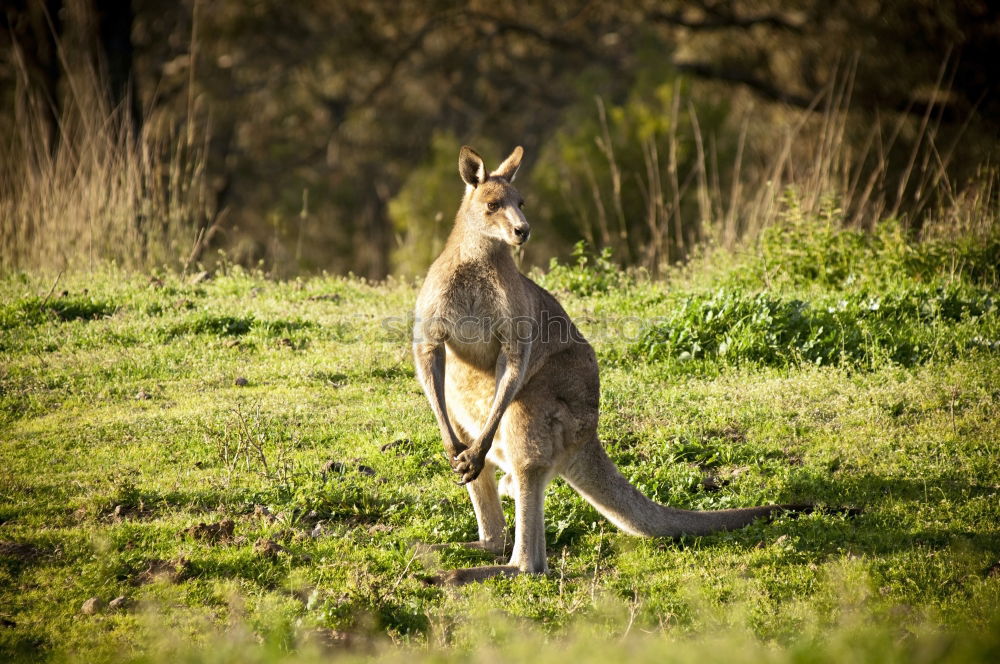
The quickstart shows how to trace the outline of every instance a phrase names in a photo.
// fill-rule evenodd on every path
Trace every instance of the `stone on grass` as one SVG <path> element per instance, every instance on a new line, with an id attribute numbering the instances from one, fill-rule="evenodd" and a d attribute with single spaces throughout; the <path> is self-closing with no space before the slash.
<path id="1" fill-rule="evenodd" d="M 113 611 L 123 610 L 128 608 L 131 602 L 126 596 L 119 596 L 109 601 L 108 608 Z"/>
<path id="2" fill-rule="evenodd" d="M 81 612 L 86 615 L 93 615 L 101 611 L 104 605 L 101 599 L 95 596 L 88 599 L 84 602 L 81 608 Z"/>

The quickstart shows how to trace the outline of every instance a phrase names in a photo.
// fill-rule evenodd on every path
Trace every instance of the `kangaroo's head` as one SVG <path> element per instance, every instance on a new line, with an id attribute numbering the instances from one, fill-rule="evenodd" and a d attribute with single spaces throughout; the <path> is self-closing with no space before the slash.
<path id="1" fill-rule="evenodd" d="M 464 222 L 467 228 L 474 229 L 484 235 L 512 246 L 522 246 L 529 237 L 530 227 L 522 210 L 523 198 L 511 183 L 523 157 L 523 150 L 519 145 L 497 169 L 488 175 L 482 157 L 469 147 L 463 146 L 459 156 L 459 172 L 467 186 Z"/>

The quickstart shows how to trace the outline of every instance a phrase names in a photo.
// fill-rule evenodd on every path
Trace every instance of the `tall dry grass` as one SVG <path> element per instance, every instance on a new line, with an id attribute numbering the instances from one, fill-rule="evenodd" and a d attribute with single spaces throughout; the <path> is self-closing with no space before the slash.
<path id="1" fill-rule="evenodd" d="M 19 270 L 54 271 L 92 268 L 98 263 L 111 261 L 127 269 L 147 269 L 160 266 L 182 269 L 196 259 L 217 227 L 217 216 L 206 175 L 207 137 L 198 138 L 194 131 L 146 124 L 135 128 L 126 109 L 112 107 L 105 93 L 107 87 L 94 67 L 68 62 L 61 51 L 65 73 L 56 146 L 49 145 L 49 130 L 35 104 L 18 103 L 14 110 L 14 132 L 0 147 L 0 271 Z M 21 82 L 16 94 L 23 102 L 32 92 Z"/>
<path id="2" fill-rule="evenodd" d="M 905 113 L 892 118 L 873 118 L 863 136 L 858 136 L 859 117 L 851 109 L 853 74 L 852 69 L 816 97 L 810 110 L 782 112 L 785 128 L 776 132 L 751 131 L 754 123 L 762 124 L 761 117 L 749 109 L 741 119 L 733 162 L 721 165 L 713 137 L 703 134 L 694 102 L 674 95 L 668 136 L 650 136 L 642 141 L 643 164 L 622 164 L 617 155 L 625 151 L 614 144 L 603 101 L 596 100 L 601 133 L 594 138 L 607 167 L 607 182 L 598 182 L 588 164 L 588 178 L 567 178 L 568 198 L 595 203 L 579 208 L 577 226 L 594 246 L 615 246 L 617 256 L 629 255 L 621 246 L 641 246 L 638 262 L 654 274 L 666 265 L 686 258 L 695 247 L 709 243 L 730 250 L 753 245 L 763 229 L 786 215 L 792 199 L 799 217 L 826 218 L 849 227 L 869 229 L 884 219 L 897 219 L 919 236 L 950 234 L 982 235 L 1000 230 L 999 170 L 988 162 L 979 165 L 973 176 L 957 182 L 952 175 L 968 123 L 958 128 L 943 127 L 944 105 L 929 103 L 921 116 Z M 625 223 L 623 217 L 622 182 L 637 182 L 645 203 L 645 219 Z M 610 217 L 627 233 L 642 227 L 643 241 L 608 232 L 588 238 L 593 218 L 600 220 L 602 230 Z M 696 158 L 685 172 L 678 166 L 678 147 L 683 140 L 694 140 Z M 693 136 L 679 136 L 676 131 L 682 104 L 686 106 Z M 947 62 L 931 99 L 947 99 L 947 90 L 942 86 Z"/>
<path id="3" fill-rule="evenodd" d="M 858 118 L 851 111 L 851 70 L 816 97 L 811 110 L 783 113 L 784 129 L 760 131 L 761 115 L 748 111 L 738 124 L 735 155 L 730 163 L 720 163 L 714 137 L 701 129 L 694 100 L 672 97 L 670 135 L 644 138 L 641 164 L 621 162 L 625 146 L 615 145 L 606 109 L 599 99 L 597 108 L 600 130 L 594 139 L 606 164 L 606 182 L 586 163 L 586 177 L 565 177 L 565 199 L 574 201 L 578 232 L 595 246 L 608 246 L 654 273 L 690 255 L 696 247 L 710 243 L 730 250 L 753 243 L 764 227 L 785 215 L 791 190 L 802 217 L 836 216 L 836 222 L 868 229 L 885 218 L 899 218 L 922 234 L 994 232 L 998 227 L 998 170 L 986 163 L 970 181 L 954 182 L 950 175 L 964 132 L 942 129 L 944 106 L 929 104 L 921 117 L 905 113 L 893 119 L 875 119 L 866 134 L 857 137 Z M 108 260 L 128 269 L 148 269 L 161 266 L 184 270 L 197 261 L 221 226 L 206 172 L 208 131 L 198 133 L 191 102 L 179 128 L 146 122 L 135 128 L 129 113 L 108 103 L 105 83 L 93 67 L 65 60 L 58 143 L 53 150 L 43 116 L 33 104 L 19 103 L 14 112 L 14 130 L 0 146 L 0 271 L 89 269 Z M 641 219 L 625 209 L 622 190 L 636 182 L 645 202 Z M 682 167 L 678 155 L 683 141 L 694 141 L 695 159 Z M 690 118 L 691 136 L 678 135 L 682 108 Z M 17 95 L 25 99 L 31 91 L 22 83 Z M 933 97 L 946 98 L 946 88 L 939 86 Z"/>

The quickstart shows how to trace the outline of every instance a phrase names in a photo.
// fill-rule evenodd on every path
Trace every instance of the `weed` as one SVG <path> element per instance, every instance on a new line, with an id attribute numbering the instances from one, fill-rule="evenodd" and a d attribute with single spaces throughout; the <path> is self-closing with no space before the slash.
<path id="1" fill-rule="evenodd" d="M 598 253 L 591 254 L 585 242 L 580 240 L 574 246 L 572 253 L 573 264 L 563 264 L 554 258 L 550 261 L 549 270 L 545 273 L 536 275 L 541 285 L 551 290 L 567 292 L 579 295 L 589 295 L 606 292 L 624 287 L 632 280 L 611 258 L 612 248 L 606 247 Z"/>

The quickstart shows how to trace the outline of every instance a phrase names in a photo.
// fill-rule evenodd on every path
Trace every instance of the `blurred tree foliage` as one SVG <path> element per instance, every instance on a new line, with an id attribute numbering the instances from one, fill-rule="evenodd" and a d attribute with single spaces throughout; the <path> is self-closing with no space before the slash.
<path id="1" fill-rule="evenodd" d="M 865 128 L 895 114 L 911 115 L 917 127 L 931 102 L 943 133 L 965 131 L 960 164 L 978 163 L 993 146 L 1000 121 L 1000 86 L 995 55 L 1000 52 L 1000 5 L 983 0 L 803 0 L 622 0 L 612 3 L 571 0 L 524 3 L 352 0 L 13 0 L 4 4 L 0 46 L 0 126 L 7 132 L 29 115 L 45 125 L 52 145 L 59 141 L 60 100 L 69 92 L 68 70 L 85 61 L 99 63 L 111 102 L 135 115 L 137 131 L 185 132 L 206 141 L 213 194 L 213 242 L 244 263 L 263 260 L 278 273 L 327 269 L 381 279 L 392 270 L 419 272 L 431 257 L 448 228 L 462 190 L 454 168 L 456 147 L 474 142 L 494 163 L 516 144 L 524 144 L 529 156 L 520 178 L 532 178 L 530 209 L 534 223 L 553 228 L 535 249 L 539 263 L 583 237 L 633 263 L 677 260 L 707 233 L 703 225 L 719 212 L 696 196 L 681 204 L 679 188 L 712 185 L 724 192 L 738 172 L 704 172 L 709 162 L 728 163 L 745 139 L 748 158 L 768 152 L 789 108 L 808 108 L 841 79 L 849 79 L 853 125 L 843 139 L 862 142 Z M 753 103 L 766 110 L 741 134 L 737 111 Z M 899 131 L 901 144 L 920 140 L 919 130 Z"/>

